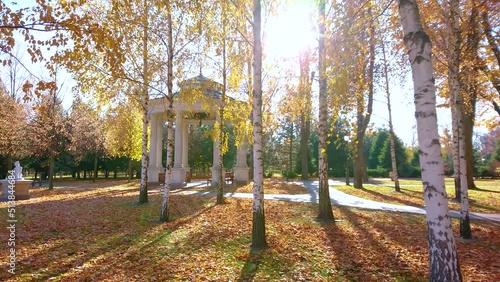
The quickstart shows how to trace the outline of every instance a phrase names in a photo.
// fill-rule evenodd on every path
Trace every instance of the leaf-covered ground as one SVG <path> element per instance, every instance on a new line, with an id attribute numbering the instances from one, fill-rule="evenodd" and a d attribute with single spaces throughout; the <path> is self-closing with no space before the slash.
<path id="1" fill-rule="evenodd" d="M 351 195 L 382 202 L 390 203 L 413 206 L 424 206 L 424 202 L 422 194 L 422 185 L 420 180 L 400 180 L 401 189 L 400 193 L 394 191 L 394 183 L 387 179 L 372 179 L 368 185 L 364 185 L 364 189 L 356 189 L 351 186 L 335 186 L 336 189 Z M 470 204 L 470 211 L 488 213 L 500 213 L 500 180 L 474 180 L 478 189 L 470 190 L 468 192 Z M 448 178 L 446 181 L 446 188 L 449 201 L 449 208 L 455 210 L 460 210 L 460 203 L 453 200 L 455 194 L 453 180 Z"/>
<path id="2" fill-rule="evenodd" d="M 286 183 L 285 181 L 276 179 L 273 180 L 269 179 L 265 179 L 264 183 L 265 187 L 265 193 L 270 194 L 307 194 L 308 192 L 304 186 L 291 183 Z M 251 193 L 253 193 L 253 183 L 249 183 L 251 184 L 244 185 L 230 184 L 225 186 L 224 189 L 225 192 Z M 193 189 L 196 190 L 216 191 L 218 187 L 212 187 L 206 186 L 208 187 L 204 187 Z"/>
<path id="3" fill-rule="evenodd" d="M 39 187 L 31 191 L 32 200 L 17 202 L 17 260 L 16 277 L 7 273 L 7 232 L 1 232 L 0 244 L 3 250 L 1 280 L 112 281 L 333 281 L 426 281 L 428 268 L 425 221 L 424 216 L 334 207 L 334 213 L 338 221 L 334 224 L 323 224 L 315 221 L 317 205 L 266 201 L 267 237 L 270 249 L 260 254 L 249 254 L 252 200 L 229 198 L 226 205 L 214 206 L 215 198 L 205 196 L 188 196 L 172 194 L 170 203 L 172 223 L 158 224 L 161 196 L 158 192 L 150 195 L 150 204 L 137 206 L 138 189 L 122 185 L 106 189 L 57 189 L 53 193 Z M 473 221 L 474 242 L 457 241 L 461 265 L 465 281 L 500 281 L 499 265 L 500 227 L 489 223 Z M 0 212 L 5 219 L 7 203 L 0 203 Z M 1 221 L 0 228 L 6 230 L 7 221 Z M 458 222 L 454 220 L 454 231 L 458 231 Z"/>

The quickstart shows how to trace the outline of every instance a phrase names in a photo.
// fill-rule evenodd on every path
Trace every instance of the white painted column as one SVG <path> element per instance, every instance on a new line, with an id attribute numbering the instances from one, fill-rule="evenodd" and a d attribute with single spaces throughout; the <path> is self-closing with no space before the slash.
<path id="1" fill-rule="evenodd" d="M 184 121 L 183 123 L 182 130 L 183 143 L 182 152 L 182 164 L 184 168 L 188 168 L 189 167 L 188 160 L 189 134 L 189 123 Z"/>
<path id="2" fill-rule="evenodd" d="M 157 131 L 156 125 L 157 121 L 157 117 L 155 113 L 150 113 L 150 136 L 149 153 L 148 172 L 147 170 L 148 178 L 148 182 L 152 182 L 153 183 L 158 182 L 158 175 L 159 171 L 157 167 Z"/>
<path id="3" fill-rule="evenodd" d="M 221 146 L 220 141 L 218 138 L 217 139 L 213 141 L 213 168 L 218 168 L 219 166 L 220 147 Z"/>
<path id="4" fill-rule="evenodd" d="M 249 177 L 249 168 L 247 164 L 247 154 L 248 144 L 246 136 L 245 136 L 243 141 L 237 149 L 237 162 L 236 166 L 234 170 L 234 178 L 237 183 L 241 183 L 248 184 L 250 180 Z"/>
<path id="5" fill-rule="evenodd" d="M 162 160 L 163 146 L 163 122 L 162 115 L 158 113 L 157 117 L 156 130 L 157 139 L 156 137 L 156 165 L 162 172 L 163 170 L 163 165 L 162 167 L 163 158 Z"/>
<path id="6" fill-rule="evenodd" d="M 150 135 L 151 133 L 150 140 L 150 144 L 149 161 L 149 165 L 148 163 L 149 168 L 156 167 L 157 162 L 156 160 L 157 152 L 156 154 L 157 146 L 156 147 L 157 139 L 157 132 L 156 121 L 157 119 L 156 114 L 152 113 L 151 115 L 150 122 Z"/>
<path id="7" fill-rule="evenodd" d="M 171 184 L 172 188 L 183 187 L 186 177 L 186 172 L 183 166 L 183 155 L 182 157 L 183 151 L 183 118 L 181 112 L 177 112 L 175 127 L 175 137 L 174 143 L 175 141 L 174 164 L 172 170 L 172 182 Z"/>
<path id="8" fill-rule="evenodd" d="M 247 165 L 247 141 L 245 137 L 245 140 L 239 146 L 237 149 L 237 160 L 236 167 L 239 168 L 243 167 L 245 168 L 249 167 Z"/>
<path id="9" fill-rule="evenodd" d="M 220 153 L 219 152 L 220 145 L 220 141 L 221 140 L 217 139 L 213 141 L 213 165 L 211 169 L 212 177 L 212 186 L 216 186 L 218 183 L 218 182 L 219 176 L 218 178 L 219 170 L 219 157 Z"/>
<path id="10" fill-rule="evenodd" d="M 181 113 L 177 113 L 176 119 L 175 130 L 175 141 L 174 164 L 174 168 L 182 168 L 182 149 L 183 141 L 182 132 L 183 134 L 182 125 L 182 117 Z"/>
<path id="11" fill-rule="evenodd" d="M 218 178 L 219 171 L 220 161 L 219 163 L 221 141 L 218 137 L 219 137 L 217 133 L 217 135 L 217 139 L 213 141 L 213 165 L 211 169 L 212 175 L 212 185 L 215 186 L 219 183 L 218 182 L 219 176 Z M 219 126 L 221 121 L 219 116 L 217 113 L 216 118 L 216 123 L 219 123 Z M 224 167 L 223 169 L 223 174 L 224 172 Z"/>
<path id="12" fill-rule="evenodd" d="M 184 120 L 183 127 L 183 142 L 182 159 L 182 163 L 185 170 L 185 180 L 186 182 L 190 182 L 191 180 L 189 162 L 188 164 L 188 159 L 189 139 L 189 123 L 185 121 Z"/>

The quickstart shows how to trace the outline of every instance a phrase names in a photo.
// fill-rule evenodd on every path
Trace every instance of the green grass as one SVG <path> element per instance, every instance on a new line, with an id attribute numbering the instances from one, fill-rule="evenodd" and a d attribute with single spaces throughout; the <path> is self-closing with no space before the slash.
<path id="1" fill-rule="evenodd" d="M 372 200 L 396 204 L 415 206 L 424 206 L 422 185 L 420 180 L 416 180 L 400 179 L 401 194 L 394 191 L 394 183 L 388 179 L 371 179 L 370 182 L 363 185 L 364 189 L 356 189 L 351 186 L 335 186 L 335 188 L 345 193 Z M 500 180 L 476 180 L 476 185 L 480 188 L 468 191 L 470 210 L 475 212 L 496 213 L 500 213 L 500 203 L 498 200 L 500 197 Z M 452 178 L 445 178 L 446 191 L 449 199 L 449 205 L 450 209 L 459 210 L 461 205 L 453 200 L 455 193 L 454 182 Z"/>

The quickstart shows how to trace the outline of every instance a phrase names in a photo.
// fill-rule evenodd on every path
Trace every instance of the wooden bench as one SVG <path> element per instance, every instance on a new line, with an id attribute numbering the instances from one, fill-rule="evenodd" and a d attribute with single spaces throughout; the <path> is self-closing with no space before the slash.
<path id="1" fill-rule="evenodd" d="M 234 182 L 234 172 L 226 172 L 225 175 L 225 181 L 228 185 L 228 182 L 231 182 L 232 185 Z"/>
<path id="2" fill-rule="evenodd" d="M 226 172 L 225 175 L 224 180 L 226 183 L 227 184 L 231 183 L 232 185 L 234 182 L 234 172 Z M 207 186 L 211 184 L 212 180 L 212 176 L 211 174 L 206 178 Z"/>

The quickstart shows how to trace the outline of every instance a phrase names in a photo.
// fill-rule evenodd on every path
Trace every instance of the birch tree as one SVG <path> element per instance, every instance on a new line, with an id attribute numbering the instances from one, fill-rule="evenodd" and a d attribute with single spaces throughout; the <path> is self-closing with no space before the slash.
<path id="1" fill-rule="evenodd" d="M 401 192 L 399 183 L 399 179 L 398 175 L 396 158 L 395 141 L 395 137 L 392 120 L 391 104 L 390 95 L 388 74 L 388 69 L 385 48 L 385 44 L 382 42 L 383 59 L 384 67 L 385 84 L 389 121 L 388 119 L 389 125 L 390 149 L 391 157 L 391 162 L 393 175 L 393 179 L 395 184 L 395 192 Z"/>
<path id="2" fill-rule="evenodd" d="M 308 146 L 311 129 L 312 96 L 311 93 L 311 85 L 314 78 L 314 72 L 310 72 L 311 52 L 310 48 L 306 48 L 299 56 L 300 69 L 299 92 L 302 103 L 300 119 L 300 147 L 301 169 L 301 180 L 308 180 L 309 172 L 308 168 L 309 162 L 309 151 Z"/>
<path id="3" fill-rule="evenodd" d="M 408 0 L 399 0 L 399 13 L 404 35 L 404 42 L 407 48 L 413 76 L 415 111 L 417 122 L 420 162 L 422 170 L 423 192 L 427 215 L 429 255 L 430 261 L 430 281 L 462 281 L 453 231 L 451 227 L 451 219 L 448 213 L 448 201 L 446 195 L 443 170 L 443 164 L 438 132 L 436 110 L 436 98 L 432 64 L 432 52 L 430 39 L 423 29 L 416 1 Z"/>
<path id="4" fill-rule="evenodd" d="M 252 242 L 251 246 L 253 250 L 260 250 L 268 248 L 266 237 L 264 206 L 263 166 L 262 151 L 262 63 L 261 21 L 261 0 L 253 0 L 253 23 L 252 27 L 253 31 L 253 76 L 252 113 L 253 137 L 253 199 Z"/>
<path id="5" fill-rule="evenodd" d="M 165 106 L 167 119 L 166 169 L 163 190 L 162 203 L 160 213 L 160 221 L 165 222 L 169 221 L 169 194 L 171 189 L 172 179 L 174 134 L 174 130 L 173 126 L 175 114 L 173 109 L 174 99 L 174 80 L 177 74 L 174 69 L 174 63 L 178 63 L 178 73 L 182 67 L 181 63 L 185 58 L 188 46 L 194 42 L 201 34 L 200 27 L 203 20 L 199 15 L 202 14 L 203 6 L 196 1 L 188 2 L 176 2 L 170 1 L 163 2 L 157 7 L 164 12 L 160 18 L 164 25 L 160 26 L 156 34 L 159 38 L 166 53 L 167 61 L 161 64 L 166 67 L 166 93 L 162 92 L 167 102 Z M 186 11 L 191 11 L 188 15 Z"/>
<path id="6" fill-rule="evenodd" d="M 459 158 L 458 171 L 454 171 L 460 182 L 460 191 L 461 209 L 460 234 L 463 238 L 470 239 L 471 233 L 469 215 L 469 211 L 467 174 L 465 152 L 464 126 L 463 101 L 460 78 L 460 51 L 461 34 L 459 24 L 460 7 L 458 0 L 451 0 L 449 7 L 450 18 L 449 27 L 450 29 L 448 61 L 448 80 L 450 95 L 452 101 L 453 113 L 455 114 L 456 132 L 456 144 Z"/>
<path id="7" fill-rule="evenodd" d="M 326 65 L 325 32 L 325 6 L 326 4 L 324 0 L 320 0 L 318 3 L 318 26 L 319 30 L 318 47 L 319 92 L 319 115 L 318 120 L 319 148 L 318 164 L 319 186 L 319 206 L 318 219 L 326 221 L 334 221 L 334 219 L 329 192 L 328 177 L 327 143 L 328 128 L 327 121 L 328 117 L 327 90 Z"/>

